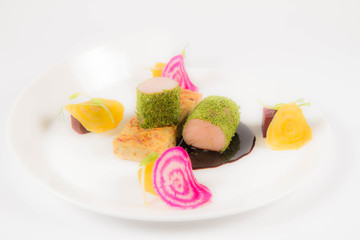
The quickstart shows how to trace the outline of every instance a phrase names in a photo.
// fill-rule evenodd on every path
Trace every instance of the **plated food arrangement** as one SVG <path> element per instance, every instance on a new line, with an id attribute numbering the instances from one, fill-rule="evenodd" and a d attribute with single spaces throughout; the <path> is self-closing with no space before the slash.
<path id="1" fill-rule="evenodd" d="M 229 97 L 214 95 L 203 98 L 203 94 L 199 90 L 190 80 L 185 68 L 183 54 L 172 57 L 168 63 L 158 63 L 151 69 L 152 77 L 140 83 L 134 91 L 136 95 L 136 109 L 134 115 L 131 119 L 112 141 L 114 155 L 123 160 L 130 160 L 140 162 L 139 171 L 133 175 L 139 179 L 139 191 L 143 191 L 144 203 L 148 205 L 147 194 L 160 198 L 169 206 L 180 209 L 194 209 L 210 203 L 212 198 L 211 189 L 199 183 L 193 174 L 193 170 L 202 168 L 217 167 L 223 164 L 233 162 L 251 153 L 255 145 L 256 139 L 254 135 L 248 127 L 240 121 L 240 105 Z M 301 106 L 310 104 L 300 101 L 272 106 L 263 105 L 263 114 L 262 131 L 268 147 L 274 150 L 296 150 L 307 144 L 312 138 L 312 132 L 302 112 Z M 63 107 L 71 114 L 72 127 L 78 134 L 95 133 L 102 133 L 116 128 L 123 117 L 124 107 L 121 103 L 115 100 L 89 97 L 89 101 L 80 103 L 70 104 Z M 69 97 L 75 99 L 80 92 Z"/>

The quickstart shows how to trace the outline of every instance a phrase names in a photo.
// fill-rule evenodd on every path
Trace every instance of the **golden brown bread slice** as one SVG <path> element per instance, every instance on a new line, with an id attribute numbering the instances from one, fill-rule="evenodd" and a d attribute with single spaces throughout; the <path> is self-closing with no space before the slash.
<path id="1" fill-rule="evenodd" d="M 161 154 L 167 149 L 175 146 L 176 142 L 176 136 L 177 126 L 173 126 L 157 128 L 149 129 L 144 129 L 140 127 L 139 122 L 135 115 L 125 127 L 123 131 L 113 140 L 113 150 L 114 154 L 120 158 L 129 160 L 140 161 L 152 152 L 156 152 L 159 154 Z"/>
<path id="2" fill-rule="evenodd" d="M 196 105 L 200 102 L 202 98 L 202 94 L 186 89 L 181 89 L 180 92 L 180 117 L 179 122 L 181 123 L 194 109 Z"/>
<path id="3" fill-rule="evenodd" d="M 176 139 L 178 126 L 172 126 L 149 129 L 144 129 L 140 127 L 137 117 L 135 115 L 126 125 L 122 131 L 113 141 L 113 151 L 116 156 L 122 159 L 126 159 L 140 162 L 149 154 L 152 152 L 156 152 L 160 155 L 166 150 L 176 145 Z M 180 107 L 181 111 L 180 118 L 180 123 L 192 112 L 194 108 L 200 101 L 203 95 L 186 89 L 181 89 L 180 96 Z"/>

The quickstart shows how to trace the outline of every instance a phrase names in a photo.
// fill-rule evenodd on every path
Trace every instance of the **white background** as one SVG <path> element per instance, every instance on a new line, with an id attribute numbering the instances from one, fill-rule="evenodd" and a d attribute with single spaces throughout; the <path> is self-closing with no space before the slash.
<path id="1" fill-rule="evenodd" d="M 230 238 L 236 239 L 360 239 L 360 198 L 359 113 L 360 47 L 360 1 L 341 0 L 247 1 L 189 1 L 142 0 L 126 1 L 50 1 L 0 0 L 0 80 L 1 84 L 0 141 L 1 152 L 0 167 L 0 239 L 206 239 Z M 325 115 L 333 131 L 334 143 L 330 158 L 301 188 L 291 195 L 265 207 L 242 214 L 213 220 L 185 223 L 149 223 L 116 219 L 89 212 L 72 205 L 45 190 L 21 165 L 10 153 L 6 137 L 8 115 L 17 97 L 30 82 L 44 71 L 65 58 L 133 32 L 156 27 L 168 31 L 175 52 L 189 42 L 188 60 L 187 64 L 192 67 L 208 67 L 240 69 L 250 75 L 302 91 Z"/>

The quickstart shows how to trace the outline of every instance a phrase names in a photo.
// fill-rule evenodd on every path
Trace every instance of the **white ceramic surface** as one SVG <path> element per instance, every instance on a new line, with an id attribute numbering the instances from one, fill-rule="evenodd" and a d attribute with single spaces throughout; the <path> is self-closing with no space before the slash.
<path id="1" fill-rule="evenodd" d="M 119 159 L 112 154 L 112 140 L 134 114 L 135 108 L 135 87 L 142 81 L 152 76 L 146 68 L 158 61 L 165 61 L 171 57 L 166 38 L 155 37 L 139 41 L 134 36 L 124 41 L 88 51 L 58 64 L 33 81 L 20 96 L 13 110 L 10 118 L 9 135 L 14 151 L 27 169 L 47 188 L 60 196 L 86 209 L 113 216 L 124 218 L 153 221 L 186 221 L 212 218 L 239 213 L 260 207 L 284 196 L 296 189 L 309 175 L 314 173 L 319 165 L 326 156 L 331 137 L 328 124 L 319 110 L 314 105 L 303 109 L 309 123 L 313 130 L 313 140 L 300 150 L 275 152 L 266 147 L 260 131 L 262 108 L 256 100 L 259 99 L 269 104 L 295 100 L 302 97 L 304 93 L 291 92 L 238 71 L 227 71 L 212 69 L 203 69 L 187 67 L 191 79 L 199 88 L 204 97 L 215 94 L 230 97 L 241 106 L 241 121 L 248 125 L 257 137 L 256 145 L 252 153 L 239 161 L 213 169 L 198 170 L 194 173 L 199 182 L 209 187 L 213 194 L 212 203 L 194 210 L 182 211 L 168 207 L 158 199 L 153 199 L 149 205 L 144 205 L 141 191 L 137 179 L 138 163 Z M 70 128 L 68 116 L 63 122 L 56 118 L 61 106 L 70 102 L 67 97 L 74 92 L 83 92 L 95 97 L 101 97 L 119 100 L 125 107 L 124 118 L 117 129 L 104 134 L 94 134 L 78 135 Z"/>

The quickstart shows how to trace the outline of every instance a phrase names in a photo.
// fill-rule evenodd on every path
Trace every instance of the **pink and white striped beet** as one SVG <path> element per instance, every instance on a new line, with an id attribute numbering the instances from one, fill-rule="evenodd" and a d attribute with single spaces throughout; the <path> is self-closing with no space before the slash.
<path id="1" fill-rule="evenodd" d="M 191 82 L 189 77 L 185 69 L 184 60 L 183 55 L 180 54 L 173 57 L 167 64 L 164 68 L 162 72 L 162 76 L 170 78 L 177 81 L 179 84 L 180 88 L 187 89 L 191 90 L 192 91 L 198 92 L 198 88 Z"/>
<path id="2" fill-rule="evenodd" d="M 193 174 L 191 162 L 190 158 L 185 150 L 179 146 L 166 150 L 156 162 L 153 167 L 153 185 L 156 192 L 168 205 L 184 209 L 191 209 L 199 207 L 210 201 L 212 195 L 210 191 L 206 186 L 199 184 Z"/>

